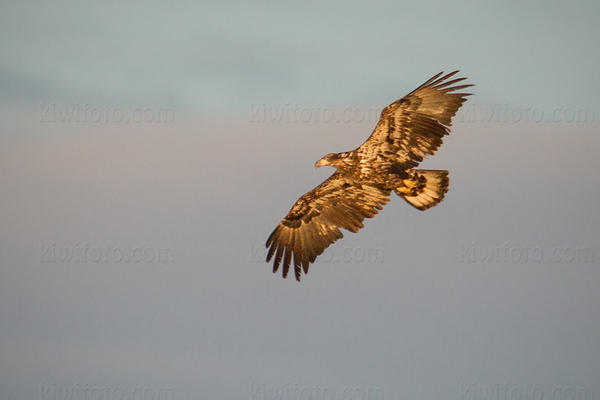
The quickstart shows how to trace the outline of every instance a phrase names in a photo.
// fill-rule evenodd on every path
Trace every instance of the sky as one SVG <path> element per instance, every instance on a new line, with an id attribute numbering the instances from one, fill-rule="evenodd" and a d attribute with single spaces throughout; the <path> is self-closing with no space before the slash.
<path id="1" fill-rule="evenodd" d="M 340 399 L 440 398 L 465 400 L 594 399 L 600 398 L 600 292 L 599 139 L 600 113 L 597 42 L 600 7 L 597 2 L 386 2 L 270 3 L 3 1 L 0 23 L 0 185 L 0 398 L 12 400 Z M 348 232 L 319 258 L 301 284 L 274 274 L 265 262 L 264 240 L 300 195 L 317 185 L 333 171 L 312 166 L 323 154 L 354 149 L 370 134 L 381 109 L 438 72 L 456 70 L 477 86 L 456 117 L 441 149 L 421 167 L 450 170 L 450 189 L 441 205 L 421 213 L 396 197 L 356 235 Z"/>

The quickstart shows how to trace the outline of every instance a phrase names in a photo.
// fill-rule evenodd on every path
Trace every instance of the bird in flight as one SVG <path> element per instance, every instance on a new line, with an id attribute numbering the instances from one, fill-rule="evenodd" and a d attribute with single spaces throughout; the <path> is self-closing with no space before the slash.
<path id="1" fill-rule="evenodd" d="M 383 109 L 379 120 L 370 137 L 360 146 L 352 151 L 328 154 L 316 162 L 315 167 L 328 166 L 336 167 L 336 172 L 317 187 L 300 197 L 267 239 L 267 263 L 274 257 L 273 272 L 276 273 L 281 264 L 283 278 L 287 277 L 292 260 L 296 280 L 300 282 L 302 271 L 308 274 L 309 266 L 331 244 L 343 237 L 340 227 L 356 233 L 363 227 L 363 219 L 375 216 L 389 200 L 392 191 L 419 210 L 426 210 L 440 203 L 449 187 L 448 170 L 415 169 L 423 158 L 434 153 L 442 143 L 443 137 L 449 133 L 452 118 L 471 93 L 455 92 L 474 85 L 468 84 L 455 85 L 467 78 L 450 79 L 459 71 L 455 71 L 443 76 L 441 72 L 429 79 L 413 91 Z"/>

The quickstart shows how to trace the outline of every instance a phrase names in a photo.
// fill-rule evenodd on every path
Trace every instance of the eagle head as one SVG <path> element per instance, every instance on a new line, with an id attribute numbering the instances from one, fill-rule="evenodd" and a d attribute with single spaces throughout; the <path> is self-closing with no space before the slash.
<path id="1" fill-rule="evenodd" d="M 342 154 L 334 153 L 329 153 L 323 157 L 315 163 L 315 167 L 328 166 L 336 167 L 340 166 L 343 162 L 342 152 Z"/>

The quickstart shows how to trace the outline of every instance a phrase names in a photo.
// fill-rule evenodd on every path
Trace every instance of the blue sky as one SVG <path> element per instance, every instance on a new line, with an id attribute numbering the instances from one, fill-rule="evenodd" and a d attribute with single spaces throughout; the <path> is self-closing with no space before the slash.
<path id="1" fill-rule="evenodd" d="M 475 2 L 441 3 L 424 2 L 363 4 L 350 2 L 257 4 L 221 2 L 208 3 L 180 2 L 98 2 L 14 2 L 4 5 L 0 21 L 0 49 L 3 59 L 0 77 L 3 98 L 8 101 L 18 98 L 35 102 L 41 99 L 71 103 L 83 100 L 100 104 L 162 104 L 208 113 L 246 112 L 250 103 L 274 103 L 379 104 L 382 98 L 392 98 L 418 81 L 441 70 L 461 68 L 483 88 L 477 101 L 518 103 L 549 107 L 559 105 L 599 107 L 597 89 L 599 81 L 595 68 L 599 61 L 594 42 L 600 33 L 595 22 L 599 12 L 597 2 Z"/>

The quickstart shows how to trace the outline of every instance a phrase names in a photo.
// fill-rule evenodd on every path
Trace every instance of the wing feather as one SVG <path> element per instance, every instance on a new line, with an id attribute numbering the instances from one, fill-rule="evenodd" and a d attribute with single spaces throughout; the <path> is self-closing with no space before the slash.
<path id="1" fill-rule="evenodd" d="M 379 121 L 371 135 L 358 150 L 363 159 L 369 161 L 383 158 L 389 162 L 380 164 L 388 167 L 395 164 L 400 164 L 404 169 L 415 168 L 426 156 L 434 154 L 441 144 L 445 135 L 449 134 L 452 120 L 457 111 L 466 100 L 470 93 L 454 92 L 474 85 L 469 84 L 453 85 L 467 78 L 459 78 L 447 80 L 459 71 L 455 71 L 443 76 L 443 72 L 438 73 L 407 95 L 386 107 L 382 112 Z"/>
<path id="2" fill-rule="evenodd" d="M 266 246 L 268 248 L 267 263 L 274 257 L 273 272 L 277 272 L 281 264 L 283 277 L 287 277 L 291 263 L 294 267 L 295 280 L 300 280 L 302 271 L 306 274 L 310 265 L 330 245 L 343 236 L 340 227 L 353 232 L 358 232 L 363 226 L 363 220 L 374 216 L 389 200 L 390 191 L 356 183 L 336 172 L 320 185 L 300 198 L 267 239 Z"/>

